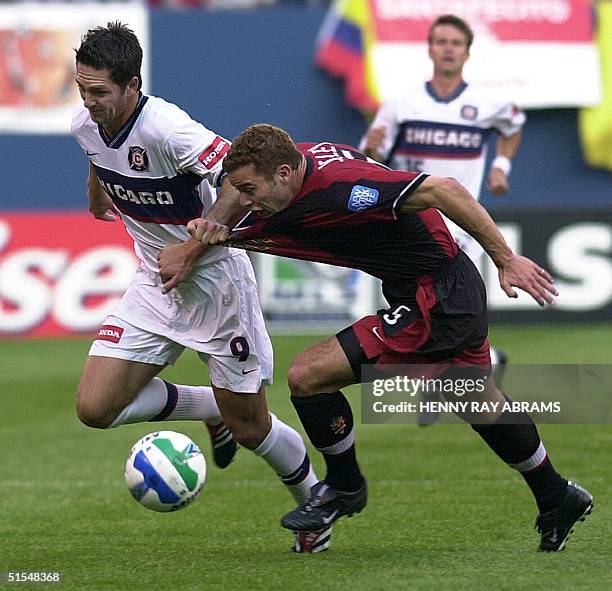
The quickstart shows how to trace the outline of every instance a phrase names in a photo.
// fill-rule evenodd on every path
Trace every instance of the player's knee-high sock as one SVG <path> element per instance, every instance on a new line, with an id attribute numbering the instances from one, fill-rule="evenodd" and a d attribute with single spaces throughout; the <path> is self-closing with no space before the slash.
<path id="1" fill-rule="evenodd" d="M 298 504 L 304 503 L 310 497 L 310 489 L 318 480 L 311 465 L 303 440 L 299 433 L 281 421 L 270 412 L 271 424 L 271 429 L 262 443 L 254 450 L 255 454 L 261 457 L 275 470 Z"/>
<path id="2" fill-rule="evenodd" d="M 323 454 L 328 470 L 325 482 L 333 488 L 344 491 L 355 491 L 361 487 L 364 481 L 356 459 L 354 440 L 353 417 L 350 405 L 341 391 L 302 397 L 292 396 L 291 400 L 306 432 L 314 446 Z"/>
<path id="3" fill-rule="evenodd" d="M 112 428 L 124 424 L 148 421 L 179 420 L 203 420 L 212 426 L 221 423 L 221 416 L 211 387 L 178 385 L 173 384 L 156 377 L 151 380 L 139 393 L 135 399 L 121 411 L 110 426 Z"/>
<path id="4" fill-rule="evenodd" d="M 511 413 L 505 410 L 495 423 L 488 425 L 473 425 L 473 428 L 499 457 L 511 467 L 519 471 L 532 491 L 540 512 L 546 512 L 556 507 L 562 500 L 567 488 L 567 481 L 556 472 L 549 459 L 536 427 L 527 413 Z"/>

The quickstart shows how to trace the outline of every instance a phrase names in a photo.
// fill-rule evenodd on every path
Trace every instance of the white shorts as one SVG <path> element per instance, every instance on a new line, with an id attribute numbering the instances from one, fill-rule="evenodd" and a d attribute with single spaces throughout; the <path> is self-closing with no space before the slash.
<path id="1" fill-rule="evenodd" d="M 247 255 L 241 252 L 222 260 L 202 267 L 168 294 L 162 294 L 160 275 L 141 267 L 113 313 L 107 317 L 90 349 L 89 355 L 117 358 L 156 365 L 174 364 L 185 348 L 194 349 L 208 366 L 213 385 L 236 392 L 257 393 L 262 383 L 271 385 L 273 374 L 273 353 L 259 304 L 254 273 Z"/>

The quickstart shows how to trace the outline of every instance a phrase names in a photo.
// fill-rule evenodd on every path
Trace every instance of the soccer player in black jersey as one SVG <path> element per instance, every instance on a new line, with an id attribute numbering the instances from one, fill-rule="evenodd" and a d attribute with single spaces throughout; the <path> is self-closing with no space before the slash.
<path id="1" fill-rule="evenodd" d="M 556 292 L 551 275 L 531 260 L 513 253 L 488 214 L 456 180 L 390 169 L 370 161 L 353 147 L 325 142 L 296 145 L 284 131 L 271 125 L 253 125 L 237 137 L 224 162 L 224 169 L 240 196 L 234 206 L 247 214 L 231 229 L 216 220 L 214 207 L 205 219 L 192 220 L 187 229 L 205 244 L 225 244 L 268 253 L 360 269 L 383 280 L 383 292 L 391 308 L 363 318 L 336 335 L 314 345 L 298 355 L 287 373 L 292 402 L 313 445 L 325 456 L 327 477 L 312 488 L 310 499 L 283 518 L 282 525 L 291 530 L 318 531 L 342 516 L 362 511 L 367 501 L 366 484 L 356 459 L 352 411 L 340 388 L 362 381 L 362 367 L 368 365 L 383 368 L 387 364 L 428 364 L 437 375 L 450 375 L 458 367 L 468 367 L 489 378 L 490 366 L 485 287 L 473 263 L 455 244 L 438 209 L 477 239 L 499 269 L 500 286 L 509 297 L 517 297 L 514 287 L 528 292 L 541 306 L 552 303 Z M 583 488 L 561 477 L 552 466 L 534 423 L 526 413 L 511 413 L 502 409 L 507 400 L 490 378 L 477 400 L 501 403 L 493 411 L 461 415 L 503 461 L 520 472 L 534 495 L 539 511 L 537 525 L 541 534 L 540 551 L 562 550 L 576 522 L 591 513 L 593 497 Z"/>

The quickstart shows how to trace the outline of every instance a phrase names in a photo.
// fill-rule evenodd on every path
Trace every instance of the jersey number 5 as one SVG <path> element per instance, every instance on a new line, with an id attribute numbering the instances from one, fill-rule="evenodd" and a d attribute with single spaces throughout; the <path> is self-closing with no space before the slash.
<path id="1" fill-rule="evenodd" d="M 403 305 L 399 305 L 398 307 L 394 309 L 391 313 L 384 314 L 383 319 L 387 324 L 391 325 L 395 325 L 402 316 L 402 312 L 411 312 L 411 309 L 407 306 Z"/>

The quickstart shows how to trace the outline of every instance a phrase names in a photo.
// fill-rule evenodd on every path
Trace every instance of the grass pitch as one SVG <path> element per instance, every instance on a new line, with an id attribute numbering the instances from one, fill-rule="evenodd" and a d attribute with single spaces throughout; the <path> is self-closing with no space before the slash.
<path id="1" fill-rule="evenodd" d="M 370 502 L 364 513 L 336 524 L 331 550 L 321 555 L 300 556 L 289 553 L 290 535 L 278 526 L 279 517 L 294 504 L 267 465 L 244 449 L 229 469 L 221 472 L 209 463 L 209 479 L 200 499 L 184 511 L 160 515 L 141 508 L 131 499 L 123 480 L 123 465 L 132 443 L 156 426 L 147 423 L 103 432 L 81 426 L 74 414 L 74 392 L 89 344 L 88 339 L 47 342 L 0 342 L 2 419 L 0 434 L 0 571 L 62 572 L 63 580 L 54 588 L 81 590 L 159 590 L 392 589 L 509 589 L 612 589 L 611 425 L 543 425 L 540 430 L 556 469 L 586 486 L 595 496 L 595 511 L 585 524 L 580 524 L 563 554 L 543 555 L 536 552 L 538 537 L 533 529 L 536 507 L 520 476 L 503 465 L 467 426 L 441 425 L 425 429 L 410 425 L 358 425 L 358 455 L 370 486 Z M 492 331 L 492 341 L 509 353 L 511 361 L 526 363 L 610 363 L 612 356 L 611 326 L 602 325 L 586 327 L 505 327 Z M 284 377 L 292 356 L 317 337 L 275 337 L 276 383 L 269 391 L 269 405 L 276 414 L 298 428 L 299 422 L 289 403 Z M 193 354 L 187 353 L 163 377 L 181 383 L 207 383 L 206 371 Z M 203 428 L 192 422 L 173 422 L 162 427 L 185 432 L 201 444 L 208 456 L 208 441 Z M 347 390 L 356 412 L 359 405 L 359 390 Z M 0 583 L 7 588 L 31 587 L 28 583 Z M 323 471 L 319 454 L 311 453 L 320 475 Z"/>

